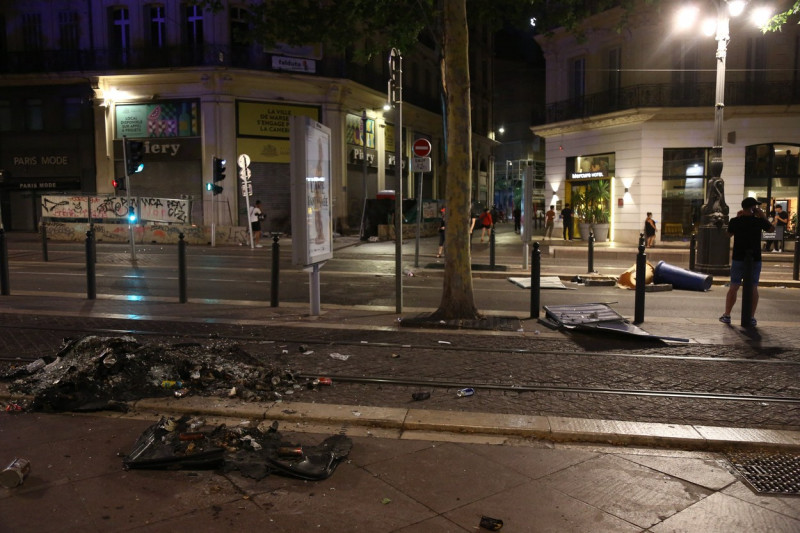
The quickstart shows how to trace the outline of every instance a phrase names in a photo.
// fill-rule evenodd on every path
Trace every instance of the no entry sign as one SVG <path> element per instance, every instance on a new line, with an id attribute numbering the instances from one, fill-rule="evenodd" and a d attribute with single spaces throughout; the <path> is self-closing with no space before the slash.
<path id="1" fill-rule="evenodd" d="M 416 139 L 413 144 L 413 152 L 415 156 L 420 157 L 428 157 L 431 152 L 431 143 L 426 139 Z"/>

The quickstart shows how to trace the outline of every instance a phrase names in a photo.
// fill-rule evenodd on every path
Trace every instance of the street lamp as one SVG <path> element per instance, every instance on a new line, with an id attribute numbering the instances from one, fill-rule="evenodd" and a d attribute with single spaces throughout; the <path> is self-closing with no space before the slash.
<path id="1" fill-rule="evenodd" d="M 724 181 L 721 177 L 723 167 L 722 152 L 722 134 L 727 46 L 730 40 L 729 27 L 730 17 L 735 17 L 743 13 L 747 3 L 743 0 L 712 0 L 716 10 L 716 18 L 707 20 L 702 25 L 702 31 L 707 35 L 714 35 L 717 42 L 714 130 L 714 144 L 711 151 L 710 170 L 711 176 L 706 187 L 706 203 L 702 206 L 700 225 L 698 229 L 696 270 L 712 274 L 725 275 L 730 274 L 730 239 L 727 233 L 727 228 L 729 208 L 725 201 L 724 192 Z M 678 12 L 677 25 L 683 28 L 693 26 L 693 22 L 700 10 L 693 6 L 686 6 Z M 752 11 L 753 21 L 762 26 L 769 17 L 762 7 Z"/>

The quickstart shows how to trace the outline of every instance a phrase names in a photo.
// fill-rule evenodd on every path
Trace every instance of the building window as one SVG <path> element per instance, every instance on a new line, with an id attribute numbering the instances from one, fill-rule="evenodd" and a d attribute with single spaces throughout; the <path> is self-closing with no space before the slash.
<path id="1" fill-rule="evenodd" d="M 22 15 L 22 23 L 23 45 L 24 49 L 28 51 L 37 51 L 43 49 L 41 13 L 27 13 Z"/>
<path id="2" fill-rule="evenodd" d="M 607 84 L 607 88 L 609 96 L 609 102 L 614 110 L 619 104 L 620 91 L 621 87 L 621 74 L 622 70 L 621 61 L 621 48 L 614 48 L 608 51 L 608 63 Z"/>
<path id="3" fill-rule="evenodd" d="M 581 99 L 585 94 L 585 58 L 572 59 L 569 74 L 569 97 L 572 99 Z"/>
<path id="4" fill-rule="evenodd" d="M 199 46 L 203 44 L 203 16 L 202 7 L 193 5 L 189 6 L 185 6 L 185 29 L 184 40 L 185 44 L 194 47 Z"/>
<path id="5" fill-rule="evenodd" d="M 231 43 L 236 46 L 240 46 L 248 44 L 248 37 L 249 25 L 248 23 L 249 15 L 246 9 L 241 7 L 230 7 L 230 33 Z"/>
<path id="6" fill-rule="evenodd" d="M 25 102 L 26 129 L 30 131 L 40 131 L 44 129 L 43 124 L 43 101 L 40 99 L 27 99 Z"/>
<path id="7" fill-rule="evenodd" d="M 0 100 L 0 131 L 7 132 L 12 130 L 12 126 L 11 107 L 10 101 L 6 100 Z"/>
<path id="8" fill-rule="evenodd" d="M 117 64 L 126 64 L 128 61 L 128 56 L 130 48 L 130 23 L 129 12 L 127 8 L 111 8 L 110 46 L 114 53 L 113 57 Z"/>
<path id="9" fill-rule="evenodd" d="M 149 17 L 150 23 L 149 27 L 150 35 L 150 45 L 154 48 L 164 48 L 166 45 L 166 22 L 165 9 L 163 5 L 153 4 L 149 6 Z"/>
<path id="10" fill-rule="evenodd" d="M 706 183 L 708 176 L 709 148 L 678 148 L 676 149 L 664 149 L 663 153 L 662 210 L 662 219 L 660 225 L 663 240 L 682 240 L 691 235 L 700 219 L 701 208 L 704 201 Z"/>
<path id="11" fill-rule="evenodd" d="M 697 47 L 692 43 L 682 41 L 673 47 L 672 66 L 672 74 L 673 92 L 672 105 L 698 105 L 698 75 L 699 67 Z"/>
<path id="12" fill-rule="evenodd" d="M 77 50 L 79 46 L 78 19 L 78 12 L 70 11 L 59 13 L 59 44 L 61 50 Z"/>
<path id="13" fill-rule="evenodd" d="M 64 128 L 68 130 L 78 130 L 82 128 L 82 102 L 80 98 L 75 97 L 65 98 L 64 105 Z"/>

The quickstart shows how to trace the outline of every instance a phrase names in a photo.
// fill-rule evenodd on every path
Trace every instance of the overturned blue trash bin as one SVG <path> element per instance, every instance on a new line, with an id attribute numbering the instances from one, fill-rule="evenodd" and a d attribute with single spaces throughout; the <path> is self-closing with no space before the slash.
<path id="1" fill-rule="evenodd" d="M 706 291 L 710 289 L 713 281 L 713 276 L 708 274 L 691 271 L 660 261 L 656 266 L 654 270 L 654 283 L 658 284 L 663 283 L 668 283 L 672 285 L 674 289 L 685 290 Z"/>

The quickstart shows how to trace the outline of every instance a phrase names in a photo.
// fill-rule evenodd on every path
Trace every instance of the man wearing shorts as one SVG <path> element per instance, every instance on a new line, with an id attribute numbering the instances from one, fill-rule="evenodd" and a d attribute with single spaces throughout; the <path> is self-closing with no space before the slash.
<path id="1" fill-rule="evenodd" d="M 761 248 L 761 231 L 773 231 L 774 227 L 768 220 L 764 211 L 759 208 L 759 201 L 749 196 L 742 201 L 742 209 L 735 218 L 731 219 L 728 226 L 728 233 L 734 238 L 731 265 L 731 273 L 730 286 L 726 296 L 724 313 L 719 319 L 722 323 L 731 324 L 730 314 L 736 301 L 739 288 L 743 282 L 745 267 L 745 260 L 749 252 L 753 262 L 752 275 L 752 299 L 751 326 L 755 327 L 757 323 L 755 316 L 758 300 L 758 284 L 762 265 Z"/>

